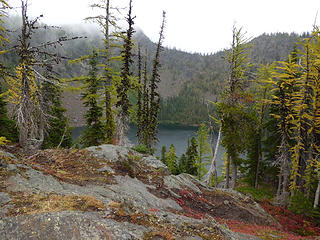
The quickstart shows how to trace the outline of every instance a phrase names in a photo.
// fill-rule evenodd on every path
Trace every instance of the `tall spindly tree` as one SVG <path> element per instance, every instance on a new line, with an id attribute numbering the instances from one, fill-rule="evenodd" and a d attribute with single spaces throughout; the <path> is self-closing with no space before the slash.
<path id="1" fill-rule="evenodd" d="M 138 97 L 137 104 L 137 134 L 138 142 L 139 144 L 143 144 L 143 127 L 142 122 L 143 104 L 143 96 L 142 87 L 143 89 L 142 82 L 142 59 L 140 45 L 138 47 L 138 80 L 137 93 Z"/>
<path id="2" fill-rule="evenodd" d="M 290 125 L 293 118 L 293 102 L 294 90 L 296 83 L 296 79 L 299 73 L 298 69 L 299 67 L 295 55 L 290 55 L 288 62 L 280 62 L 275 73 L 274 86 L 274 91 L 275 93 L 272 97 L 271 104 L 277 107 L 277 113 L 272 114 L 278 121 L 278 127 L 281 138 L 277 160 L 277 163 L 280 167 L 279 180 L 278 184 L 277 197 L 276 201 L 282 205 L 286 205 L 289 197 L 290 171 L 290 140 L 291 136 Z"/>
<path id="3" fill-rule="evenodd" d="M 247 121 L 246 107 L 244 103 L 247 96 L 245 90 L 248 77 L 248 71 L 251 66 L 248 55 L 248 47 L 247 40 L 242 32 L 242 28 L 238 29 L 234 26 L 233 31 L 233 35 L 231 48 L 227 54 L 227 60 L 229 67 L 227 86 L 222 96 L 221 100 L 217 105 L 220 116 L 223 139 L 222 138 L 222 143 L 226 150 L 230 160 L 231 160 L 232 172 L 232 183 L 231 187 L 234 189 L 236 185 L 238 164 L 240 164 L 239 160 L 239 156 L 244 150 L 244 140 L 243 136 L 245 136 L 244 132 Z"/>
<path id="4" fill-rule="evenodd" d="M 166 14 L 163 10 L 163 15 L 162 22 L 160 30 L 159 38 L 157 46 L 156 53 L 154 58 L 153 63 L 152 73 L 150 81 L 150 117 L 149 119 L 150 123 L 148 129 L 149 140 L 149 144 L 148 145 L 150 150 L 157 140 L 156 133 L 157 135 L 158 120 L 159 122 L 158 118 L 160 107 L 160 95 L 158 91 L 158 85 L 160 81 L 160 76 L 159 71 L 161 66 L 160 61 L 160 54 L 162 50 L 162 44 L 164 37 L 165 18 Z"/>
<path id="5" fill-rule="evenodd" d="M 209 157 L 211 153 L 211 149 L 208 141 L 209 139 L 209 131 L 210 131 L 204 123 L 203 122 L 200 126 L 199 130 L 197 132 L 198 151 L 198 155 L 196 164 L 197 170 L 197 177 L 200 181 L 207 172 L 206 166 L 207 166 L 209 161 Z"/>
<path id="6" fill-rule="evenodd" d="M 143 82 L 142 87 L 143 91 L 142 96 L 142 109 L 140 121 L 141 121 L 141 128 L 143 125 L 142 132 L 142 143 L 147 146 L 148 146 L 149 150 L 149 152 L 151 148 L 149 138 L 149 133 L 150 113 L 150 97 L 148 84 L 147 69 L 147 53 L 146 51 L 145 58 L 143 72 L 142 71 L 143 77 Z"/>
<path id="7" fill-rule="evenodd" d="M 104 74 L 103 75 L 104 79 L 103 83 L 104 87 L 104 101 L 105 123 L 105 127 L 106 143 L 112 143 L 115 136 L 115 125 L 114 112 L 112 108 L 116 97 L 116 91 L 115 91 L 118 74 L 112 66 L 112 62 L 120 60 L 119 56 L 114 55 L 114 48 L 120 48 L 119 41 L 122 36 L 120 29 L 117 24 L 118 20 L 113 11 L 119 11 L 119 9 L 111 6 L 111 0 L 103 0 L 98 3 L 92 4 L 91 7 L 99 10 L 103 13 L 101 15 L 86 18 L 86 20 L 97 22 L 99 26 L 103 35 L 104 48 L 98 51 L 99 55 L 103 58 L 103 62 L 98 65 L 103 66 L 104 70 Z"/>
<path id="8" fill-rule="evenodd" d="M 135 31 L 133 27 L 134 23 L 134 18 L 136 18 L 132 16 L 132 0 L 129 0 L 129 9 L 128 14 L 126 20 L 128 24 L 128 28 L 124 37 L 123 42 L 123 49 L 121 54 L 122 58 L 122 65 L 120 77 L 121 81 L 117 88 L 118 100 L 115 106 L 119 107 L 118 119 L 117 130 L 117 137 L 120 145 L 127 145 L 127 140 L 125 134 L 128 128 L 129 114 L 129 109 L 131 105 L 128 96 L 128 92 L 131 87 L 132 78 L 133 78 L 130 68 L 133 62 L 132 56 L 133 40 L 132 38 Z"/>

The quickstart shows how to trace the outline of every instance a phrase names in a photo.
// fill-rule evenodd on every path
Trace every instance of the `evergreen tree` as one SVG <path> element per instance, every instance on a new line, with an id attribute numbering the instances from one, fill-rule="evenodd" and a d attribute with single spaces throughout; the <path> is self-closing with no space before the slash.
<path id="1" fill-rule="evenodd" d="M 168 167 L 172 175 L 173 174 L 177 174 L 178 172 L 177 165 L 176 160 L 177 162 L 177 158 L 174 145 L 172 143 L 169 150 L 169 151 L 166 155 L 166 164 Z"/>
<path id="2" fill-rule="evenodd" d="M 186 173 L 196 176 L 198 175 L 197 170 L 196 164 L 199 154 L 197 149 L 198 149 L 197 141 L 195 137 L 192 137 L 188 146 L 186 153 L 186 163 L 184 168 Z"/>
<path id="3" fill-rule="evenodd" d="M 134 21 L 133 21 L 135 17 L 132 16 L 132 0 L 129 0 L 129 10 L 128 15 L 126 19 L 128 24 L 128 28 L 126 32 L 126 35 L 123 40 L 124 41 L 123 45 L 122 56 L 122 62 L 123 60 L 121 71 L 121 82 L 117 88 L 118 100 L 116 106 L 120 108 L 118 116 L 117 137 L 118 135 L 119 145 L 125 145 L 125 133 L 128 128 L 129 113 L 129 109 L 131 105 L 128 96 L 128 92 L 131 87 L 132 72 L 130 71 L 130 67 L 133 62 L 132 57 L 132 51 L 133 43 L 132 38 L 135 31 L 134 31 L 133 27 Z"/>
<path id="4" fill-rule="evenodd" d="M 198 156 L 196 164 L 197 170 L 197 177 L 200 181 L 202 178 L 207 172 L 206 166 L 208 165 L 209 157 L 210 152 L 211 154 L 211 149 L 209 144 L 208 141 L 209 135 L 209 131 L 210 131 L 205 124 L 202 123 L 200 126 L 199 130 L 197 132 L 198 152 Z"/>
<path id="5" fill-rule="evenodd" d="M 42 93 L 44 100 L 45 106 L 47 109 L 49 117 L 48 124 L 49 125 L 42 147 L 43 149 L 50 148 L 58 147 L 69 148 L 72 144 L 71 129 L 69 126 L 67 117 L 65 115 L 66 109 L 62 106 L 61 97 L 62 92 L 61 88 L 58 84 L 54 84 L 51 82 L 47 81 L 43 83 L 42 91 L 44 92 Z"/>
<path id="6" fill-rule="evenodd" d="M 163 16 L 159 39 L 158 41 L 157 48 L 154 60 L 153 61 L 153 65 L 152 74 L 150 82 L 150 117 L 149 121 L 150 121 L 148 132 L 149 130 L 149 144 L 150 150 L 157 140 L 156 133 L 157 135 L 158 120 L 158 116 L 160 108 L 160 96 L 158 90 L 158 85 L 160 81 L 159 68 L 161 67 L 160 60 L 160 54 L 162 50 L 162 42 L 164 37 L 163 35 L 165 23 L 165 12 L 163 12 Z"/>
<path id="7" fill-rule="evenodd" d="M 186 171 L 187 158 L 185 154 L 182 154 L 180 158 L 179 157 L 178 168 L 178 173 L 185 173 Z"/>
<path id="8" fill-rule="evenodd" d="M 93 51 L 92 55 L 91 55 L 89 64 L 90 68 L 88 76 L 85 80 L 84 90 L 86 90 L 82 97 L 84 104 L 88 109 L 85 115 L 86 123 L 86 128 L 81 138 L 81 142 L 84 147 L 95 146 L 99 145 L 105 142 L 106 138 L 105 137 L 105 126 L 102 121 L 103 112 L 103 108 L 98 104 L 98 95 L 97 95 L 99 87 L 99 79 L 97 75 L 97 52 Z"/>
<path id="9" fill-rule="evenodd" d="M 233 39 L 231 48 L 227 54 L 227 60 L 229 65 L 228 82 L 226 89 L 222 96 L 221 100 L 217 105 L 222 125 L 221 124 L 223 136 L 222 144 L 225 148 L 231 161 L 232 171 L 232 188 L 234 189 L 236 185 L 238 166 L 241 164 L 239 156 L 245 149 L 244 138 L 245 134 L 244 130 L 247 122 L 246 109 L 245 103 L 248 96 L 244 90 L 246 86 L 246 82 L 248 77 L 247 73 L 250 66 L 251 66 L 248 55 L 248 46 L 246 38 L 242 33 L 241 29 L 237 29 L 234 25 L 233 32 Z"/>
<path id="10" fill-rule="evenodd" d="M 162 146 L 161 151 L 161 157 L 160 159 L 165 165 L 166 161 L 166 146 Z"/>
<path id="11" fill-rule="evenodd" d="M 141 144 L 143 143 L 143 137 L 142 130 L 143 132 L 142 117 L 143 108 L 142 95 L 142 62 L 140 46 L 139 44 L 138 49 L 138 83 L 137 90 L 138 94 L 137 107 L 138 107 L 137 112 L 137 133 L 138 143 Z"/>
<path id="12" fill-rule="evenodd" d="M 98 3 L 92 4 L 91 7 L 94 8 L 101 10 L 99 11 L 106 13 L 97 16 L 91 17 L 86 18 L 86 20 L 91 20 L 99 24 L 99 26 L 103 35 L 104 48 L 99 50 L 99 54 L 104 60 L 101 65 L 104 67 L 104 75 L 103 73 L 104 81 L 104 93 L 105 97 L 104 101 L 105 119 L 105 127 L 106 143 L 113 143 L 115 135 L 115 129 L 114 114 L 112 108 L 114 100 L 116 96 L 115 89 L 115 81 L 116 75 L 112 66 L 112 62 L 114 62 L 114 60 L 118 60 L 118 58 L 114 56 L 112 50 L 116 47 L 120 47 L 118 43 L 121 35 L 119 32 L 119 28 L 117 24 L 117 20 L 118 20 L 112 12 L 112 10 L 118 10 L 117 8 L 111 7 L 111 0 L 103 0 Z"/>
<path id="13" fill-rule="evenodd" d="M 147 80 L 147 54 L 146 52 L 146 57 L 144 65 L 143 76 L 143 101 L 141 121 L 141 125 L 143 126 L 142 131 L 142 138 L 144 145 L 148 146 L 149 151 L 151 149 L 152 149 L 149 138 L 150 136 L 149 132 L 150 118 L 150 100 L 148 84 Z"/>

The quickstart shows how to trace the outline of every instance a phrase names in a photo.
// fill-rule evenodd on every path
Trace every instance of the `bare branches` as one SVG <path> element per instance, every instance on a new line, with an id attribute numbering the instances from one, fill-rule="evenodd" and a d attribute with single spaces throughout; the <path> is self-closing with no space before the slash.
<path id="1" fill-rule="evenodd" d="M 44 132 L 49 126 L 48 121 L 50 117 L 48 113 L 50 108 L 46 102 L 43 91 L 43 83 L 55 83 L 57 74 L 53 69 L 55 65 L 60 63 L 64 59 L 68 59 L 54 51 L 58 46 L 62 46 L 64 42 L 81 38 L 83 37 L 71 37 L 63 36 L 56 40 L 48 41 L 32 47 L 32 38 L 34 33 L 41 27 L 38 23 L 43 16 L 41 15 L 32 20 L 30 20 L 27 14 L 28 5 L 28 1 L 21 0 L 22 21 L 21 34 L 20 33 L 18 44 L 8 51 L 14 50 L 20 58 L 15 77 L 10 78 L 8 83 L 10 87 L 9 92 L 11 96 L 9 96 L 15 106 L 15 112 L 20 133 L 19 140 L 20 145 L 25 149 L 34 148 L 40 148 L 44 140 Z M 44 26 L 45 29 L 50 28 L 49 26 Z"/>

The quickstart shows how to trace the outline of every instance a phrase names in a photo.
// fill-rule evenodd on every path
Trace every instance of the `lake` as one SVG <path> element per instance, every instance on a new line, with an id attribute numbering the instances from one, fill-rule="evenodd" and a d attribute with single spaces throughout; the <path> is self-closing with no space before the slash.
<path id="1" fill-rule="evenodd" d="M 162 146 L 166 146 L 167 152 L 169 149 L 172 143 L 175 147 L 176 153 L 179 158 L 183 153 L 185 153 L 188 145 L 188 141 L 191 137 L 195 136 L 198 129 L 197 127 L 187 126 L 182 126 L 170 124 L 160 124 L 158 130 L 158 134 L 157 136 L 159 140 L 155 147 L 156 149 L 156 156 L 161 156 L 161 150 Z M 137 129 L 136 125 L 130 125 L 127 135 L 132 144 L 137 145 L 137 136 L 136 138 Z M 225 150 L 220 146 L 217 158 L 218 171 L 220 172 L 222 171 L 218 169 L 222 167 L 222 160 Z M 84 127 L 77 127 L 73 129 L 72 136 L 75 141 L 84 129 Z"/>

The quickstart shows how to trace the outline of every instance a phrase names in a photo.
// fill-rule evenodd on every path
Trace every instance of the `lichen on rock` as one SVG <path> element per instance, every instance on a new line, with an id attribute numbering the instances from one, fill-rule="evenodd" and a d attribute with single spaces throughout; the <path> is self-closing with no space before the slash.
<path id="1" fill-rule="evenodd" d="M 0 192 L 0 239 L 132 239 L 256 239 L 256 238 L 231 232 L 228 227 L 220 224 L 216 219 L 236 219 L 249 223 L 272 225 L 277 225 L 276 221 L 271 217 L 251 199 L 238 193 L 209 188 L 188 174 L 181 174 L 177 176 L 170 175 L 168 168 L 155 157 L 143 155 L 128 148 L 110 145 L 103 145 L 82 150 L 50 150 L 40 151 L 17 161 L 9 160 L 3 165 L 0 176 L 3 186 Z M 1 154 L 12 159 L 14 155 Z"/>

